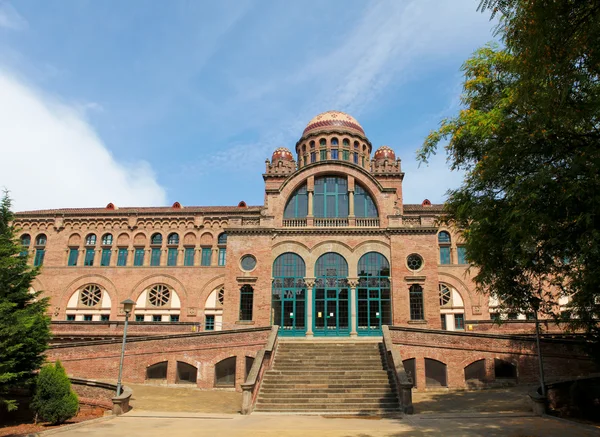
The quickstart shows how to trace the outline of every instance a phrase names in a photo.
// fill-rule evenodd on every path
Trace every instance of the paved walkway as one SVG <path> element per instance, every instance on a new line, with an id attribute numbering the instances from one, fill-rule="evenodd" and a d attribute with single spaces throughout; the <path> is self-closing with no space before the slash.
<path id="1" fill-rule="evenodd" d="M 503 415 L 479 413 L 466 414 L 424 415 L 406 416 L 398 419 L 338 418 L 326 418 L 318 416 L 297 416 L 254 414 L 249 416 L 231 415 L 206 415 L 187 413 L 180 413 L 131 411 L 127 414 L 111 420 L 87 425 L 58 433 L 62 437 L 129 437 L 133 436 L 156 437 L 188 437 L 209 436 L 230 437 L 303 437 L 309 435 L 322 437 L 388 437 L 411 436 L 442 436 L 562 437 L 566 436 L 591 437 L 600 435 L 600 429 L 595 430 L 553 419 L 528 416 L 521 414 Z"/>

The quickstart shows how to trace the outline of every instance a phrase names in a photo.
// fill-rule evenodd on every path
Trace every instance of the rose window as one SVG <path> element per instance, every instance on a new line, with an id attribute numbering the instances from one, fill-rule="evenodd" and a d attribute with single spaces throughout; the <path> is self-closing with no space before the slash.
<path id="1" fill-rule="evenodd" d="M 422 266 L 423 264 L 423 260 L 421 256 L 417 254 L 412 254 L 407 257 L 407 264 L 409 269 L 414 271 L 419 270 Z"/>
<path id="2" fill-rule="evenodd" d="M 102 296 L 102 291 L 98 285 L 87 285 L 81 292 L 80 298 L 81 304 L 85 306 L 92 307 L 96 306 L 101 300 Z"/>
<path id="3" fill-rule="evenodd" d="M 149 302 L 154 306 L 158 307 L 166 305 L 170 299 L 170 291 L 167 286 L 163 285 L 156 285 L 151 288 L 149 295 Z"/>
<path id="4" fill-rule="evenodd" d="M 448 286 L 444 285 L 445 284 L 440 284 L 439 286 L 440 302 L 440 306 L 444 306 L 449 304 L 451 300 L 451 291 Z"/>

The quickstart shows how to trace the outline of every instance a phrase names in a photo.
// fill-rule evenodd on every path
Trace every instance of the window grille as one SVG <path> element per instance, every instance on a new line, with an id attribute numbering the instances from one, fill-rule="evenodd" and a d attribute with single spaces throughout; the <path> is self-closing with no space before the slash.
<path id="1" fill-rule="evenodd" d="M 101 302 L 102 296 L 102 291 L 98 285 L 92 284 L 82 289 L 80 293 L 80 301 L 82 305 L 89 307 L 93 307 L 97 305 Z"/>
<path id="2" fill-rule="evenodd" d="M 159 284 L 152 287 L 149 292 L 148 299 L 151 305 L 158 307 L 165 306 L 170 301 L 171 293 L 166 285 Z"/>

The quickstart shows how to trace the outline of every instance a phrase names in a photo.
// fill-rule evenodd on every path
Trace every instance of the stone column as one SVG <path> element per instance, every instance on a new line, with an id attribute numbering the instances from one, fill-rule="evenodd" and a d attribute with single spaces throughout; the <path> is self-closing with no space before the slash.
<path id="1" fill-rule="evenodd" d="M 351 337 L 357 337 L 357 328 L 356 330 L 357 322 L 357 312 L 356 291 L 357 285 L 358 287 L 359 278 L 348 278 L 348 283 L 350 287 L 350 321 L 351 325 L 350 334 Z"/>
<path id="2" fill-rule="evenodd" d="M 306 290 L 307 291 L 306 296 L 306 303 L 307 307 L 306 309 L 307 313 L 306 324 L 307 324 L 306 329 L 306 337 L 313 337 L 313 289 L 315 282 L 315 278 L 305 278 Z"/>

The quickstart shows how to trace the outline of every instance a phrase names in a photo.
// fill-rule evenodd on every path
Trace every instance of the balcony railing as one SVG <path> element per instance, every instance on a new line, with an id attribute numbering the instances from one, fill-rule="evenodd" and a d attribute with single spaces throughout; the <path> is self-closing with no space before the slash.
<path id="1" fill-rule="evenodd" d="M 359 227 L 379 227 L 379 219 L 377 218 L 356 218 L 356 226 Z"/>
<path id="2" fill-rule="evenodd" d="M 296 218 L 294 219 L 284 219 L 283 222 L 283 227 L 295 228 L 306 227 L 307 225 L 307 219 L 305 218 Z"/>
<path id="3" fill-rule="evenodd" d="M 327 228 L 356 227 L 365 228 L 365 227 L 378 228 L 380 224 L 379 218 L 319 218 L 316 217 L 312 218 L 289 218 L 283 219 L 283 228 L 304 228 L 308 227 Z"/>
<path id="4" fill-rule="evenodd" d="M 314 218 L 314 227 L 347 227 L 349 222 L 347 218 Z"/>

